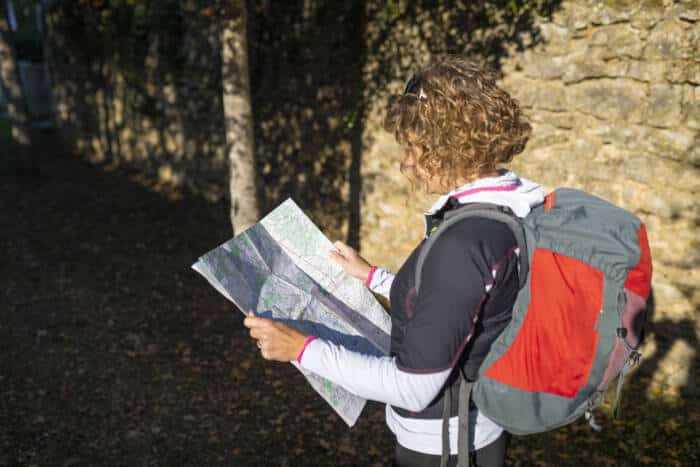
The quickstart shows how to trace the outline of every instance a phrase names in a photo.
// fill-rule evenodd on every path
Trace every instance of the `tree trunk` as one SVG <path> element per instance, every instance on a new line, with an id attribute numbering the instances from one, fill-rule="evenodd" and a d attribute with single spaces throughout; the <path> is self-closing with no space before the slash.
<path id="1" fill-rule="evenodd" d="M 7 109 L 11 126 L 12 138 L 20 152 L 28 151 L 31 140 L 30 138 L 29 117 L 19 77 L 16 58 L 13 49 L 12 32 L 9 25 L 5 0 L 0 0 L 0 76 L 7 101 Z"/>
<path id="2" fill-rule="evenodd" d="M 245 1 L 237 2 L 235 10 L 226 7 L 222 8 L 221 41 L 223 103 L 230 177 L 230 218 L 234 233 L 239 233 L 258 221 L 260 215 L 257 197 L 256 180 L 257 175 L 254 150 L 253 118 L 250 97 L 250 90 L 247 45 Z M 231 4 L 224 0 L 223 4 Z"/>

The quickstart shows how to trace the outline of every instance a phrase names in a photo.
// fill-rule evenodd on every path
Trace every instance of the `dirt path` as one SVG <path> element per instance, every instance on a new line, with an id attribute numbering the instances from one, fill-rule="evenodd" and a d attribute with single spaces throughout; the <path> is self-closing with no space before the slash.
<path id="1" fill-rule="evenodd" d="M 196 257 L 229 237 L 227 208 L 189 199 L 170 202 L 165 194 L 153 193 L 119 173 L 108 172 L 70 157 L 53 155 L 40 157 L 41 175 L 0 177 L 1 270 L 0 321 L 0 466 L 30 465 L 85 466 L 101 465 L 148 466 L 367 465 L 385 462 L 392 449 L 379 404 L 372 404 L 354 429 L 348 428 L 305 383 L 300 374 L 289 365 L 262 363 L 240 324 L 242 316 L 189 267 Z"/>

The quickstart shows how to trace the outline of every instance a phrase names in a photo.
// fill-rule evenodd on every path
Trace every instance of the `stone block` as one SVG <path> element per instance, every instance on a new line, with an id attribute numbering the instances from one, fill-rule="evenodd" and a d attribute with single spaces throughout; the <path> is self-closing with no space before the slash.
<path id="1" fill-rule="evenodd" d="M 559 78 L 563 75 L 567 61 L 567 57 L 556 56 L 552 56 L 548 54 L 543 54 L 528 53 L 524 57 L 525 61 L 523 65 L 523 72 L 527 77 L 536 79 L 551 80 Z"/>
<path id="2" fill-rule="evenodd" d="M 578 163 L 587 165 L 590 170 L 589 173 L 594 174 L 596 173 L 593 169 L 600 166 L 600 162 L 604 162 L 597 157 L 601 144 L 598 140 L 583 136 L 572 137 L 570 141 L 570 148 L 571 146 L 570 156 Z"/>
<path id="3" fill-rule="evenodd" d="M 691 148 L 687 154 L 687 161 L 691 164 L 695 166 L 700 166 L 700 146 L 696 144 L 696 145 Z"/>
<path id="4" fill-rule="evenodd" d="M 531 150 L 539 149 L 545 147 L 566 143 L 569 140 L 570 136 L 568 132 L 562 131 L 550 125 L 537 123 L 533 120 L 532 124 L 533 128 L 532 134 L 526 147 Z"/>
<path id="5" fill-rule="evenodd" d="M 666 220 L 672 219 L 676 212 L 670 202 L 668 197 L 655 190 L 651 187 L 644 187 L 647 189 L 639 189 L 635 190 L 633 196 L 627 198 L 626 202 L 627 206 L 634 206 L 643 212 L 649 213 L 653 213 L 653 215 Z"/>
<path id="6" fill-rule="evenodd" d="M 546 50 L 546 53 L 552 56 L 560 55 L 564 55 L 570 52 L 569 42 L 570 38 L 569 30 L 552 22 L 547 22 L 539 25 L 540 33 L 543 40 L 543 49 Z"/>
<path id="7" fill-rule="evenodd" d="M 580 37 L 584 35 L 584 33 L 590 22 L 590 5 L 583 5 L 579 2 L 569 2 L 553 13 L 552 18 L 553 22 L 558 25 L 567 28 L 572 37 Z"/>
<path id="8" fill-rule="evenodd" d="M 615 8 L 611 5 L 600 2 L 597 2 L 591 10 L 590 19 L 591 23 L 595 25 L 607 25 L 625 22 L 629 22 L 631 18 L 631 9 L 623 7 L 624 8 Z"/>
<path id="9" fill-rule="evenodd" d="M 642 122 L 644 117 L 644 111 L 647 101 L 646 93 L 643 84 L 628 80 L 616 80 L 603 79 L 599 80 L 582 82 L 571 86 L 571 103 L 577 110 L 606 120 L 635 122 L 636 123 Z"/>
<path id="10" fill-rule="evenodd" d="M 700 84 L 700 63 L 692 61 L 675 61 L 669 63 L 665 72 L 664 77 L 668 82 L 681 84 L 684 83 L 696 84 Z"/>
<path id="11" fill-rule="evenodd" d="M 540 85 L 535 90 L 536 98 L 533 104 L 535 108 L 553 111 L 563 111 L 568 110 L 568 97 L 564 87 L 555 85 Z"/>
<path id="12" fill-rule="evenodd" d="M 562 79 L 567 84 L 580 82 L 585 80 L 605 78 L 614 78 L 624 76 L 627 74 L 628 63 L 620 60 L 600 61 L 596 61 L 585 56 L 580 59 L 571 63 L 563 74 Z"/>
<path id="13" fill-rule="evenodd" d="M 687 0 L 674 5 L 667 14 L 667 16 L 677 18 L 685 22 L 692 23 L 697 23 L 700 19 L 700 2 L 696 0 Z"/>
<path id="14" fill-rule="evenodd" d="M 648 30 L 654 27 L 657 23 L 663 19 L 664 13 L 662 9 L 645 7 L 639 9 L 634 13 L 630 19 L 630 23 L 634 28 L 642 30 Z"/>
<path id="15" fill-rule="evenodd" d="M 564 87 L 560 85 L 539 82 L 535 80 L 509 80 L 504 84 L 504 88 L 512 92 L 517 100 L 524 106 L 553 111 L 564 111 L 568 109 L 568 99 L 566 91 Z"/>
<path id="16" fill-rule="evenodd" d="M 677 20 L 665 20 L 657 25 L 651 32 L 648 38 L 644 51 L 644 58 L 650 60 L 679 60 L 692 58 L 694 51 L 691 44 L 691 35 L 685 27 Z"/>
<path id="17" fill-rule="evenodd" d="M 646 123 L 653 126 L 669 128 L 674 127 L 680 124 L 682 119 L 682 111 L 681 107 L 682 95 L 682 87 L 678 85 L 654 84 L 649 87 L 649 102 L 646 111 Z"/>
<path id="18" fill-rule="evenodd" d="M 694 26 L 689 34 L 690 49 L 692 53 L 692 58 L 696 61 L 700 61 L 700 27 Z"/>
<path id="19" fill-rule="evenodd" d="M 536 93 L 532 90 L 539 84 L 537 81 L 524 78 L 522 74 L 513 73 L 509 76 L 506 76 L 504 80 L 498 84 L 508 92 L 524 107 L 533 107 L 536 96 Z"/>
<path id="20" fill-rule="evenodd" d="M 673 190 L 679 190 L 687 192 L 695 192 L 700 190 L 700 171 L 696 168 L 690 167 L 682 162 L 659 158 L 647 153 L 641 152 L 628 153 L 619 166 L 621 172 L 626 177 L 652 187 L 658 186 L 661 181 L 666 180 L 673 180 Z"/>
<path id="21" fill-rule="evenodd" d="M 694 221 L 686 218 L 669 221 L 664 219 L 654 233 L 653 255 L 658 256 L 658 262 L 663 262 L 664 265 L 687 270 L 697 268 L 700 264 L 700 258 L 695 231 Z M 697 283 L 691 282 L 684 274 L 674 278 L 674 283 L 678 284 L 687 290 L 686 284 L 692 287 Z M 687 213 L 682 205 L 674 206 L 676 218 Z M 669 200 L 674 203 L 673 194 L 668 192 Z"/>
<path id="22" fill-rule="evenodd" d="M 576 127 L 578 120 L 574 114 L 562 112 L 551 112 L 542 110 L 538 110 L 530 116 L 530 120 L 535 123 L 541 123 L 548 124 L 558 129 L 572 129 Z"/>
<path id="23" fill-rule="evenodd" d="M 569 21 L 570 13 L 567 8 L 559 8 L 554 11 L 552 15 L 552 23 L 560 27 L 568 30 L 567 26 Z"/>
<path id="24" fill-rule="evenodd" d="M 697 130 L 700 130 L 700 86 L 692 86 L 686 85 L 684 88 L 683 102 L 682 104 L 683 108 L 684 122 L 687 127 Z"/>
<path id="25" fill-rule="evenodd" d="M 640 58 L 644 49 L 644 43 L 642 40 L 643 33 L 633 28 L 627 24 L 616 24 L 596 29 L 591 38 L 592 43 L 604 46 L 602 58 L 606 59 L 622 57 Z"/>
<path id="26" fill-rule="evenodd" d="M 597 158 L 604 161 L 609 165 L 617 167 L 621 162 L 632 154 L 633 154 L 616 145 L 610 144 L 608 143 L 601 146 L 597 153 Z"/>
<path id="27" fill-rule="evenodd" d="M 697 147 L 697 133 L 680 128 L 675 129 L 661 130 L 651 129 L 649 133 L 649 139 L 648 143 L 654 152 L 663 157 L 681 161 L 687 160 L 694 145 Z"/>
<path id="28" fill-rule="evenodd" d="M 659 129 L 638 125 L 626 125 L 622 123 L 614 123 L 590 128 L 587 132 L 598 138 L 605 144 L 612 144 L 622 149 L 633 152 L 654 154 L 658 156 L 679 161 L 687 161 L 695 140 L 695 132 L 681 128 L 672 129 Z"/>
<path id="29" fill-rule="evenodd" d="M 663 81 L 665 73 L 667 72 L 669 65 L 673 65 L 674 62 L 642 61 L 634 60 L 627 62 L 627 66 L 622 76 L 632 79 L 644 82 L 659 82 Z"/>

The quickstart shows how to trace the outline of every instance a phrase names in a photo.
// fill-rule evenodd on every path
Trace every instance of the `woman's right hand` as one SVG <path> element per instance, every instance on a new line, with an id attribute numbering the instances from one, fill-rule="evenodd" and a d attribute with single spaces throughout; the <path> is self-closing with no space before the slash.
<path id="1" fill-rule="evenodd" d="M 338 264 L 350 275 L 363 281 L 366 281 L 372 267 L 364 258 L 360 256 L 356 250 L 340 241 L 336 241 L 334 244 L 336 250 L 331 250 L 329 254 L 332 260 Z"/>

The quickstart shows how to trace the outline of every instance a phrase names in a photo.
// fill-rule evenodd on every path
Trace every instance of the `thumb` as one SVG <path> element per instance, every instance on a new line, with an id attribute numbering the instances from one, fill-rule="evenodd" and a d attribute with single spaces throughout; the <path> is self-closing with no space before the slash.
<path id="1" fill-rule="evenodd" d="M 335 262 L 340 265 L 343 266 L 347 264 L 348 263 L 348 259 L 339 252 L 332 249 L 329 253 L 330 258 Z"/>
<path id="2" fill-rule="evenodd" d="M 334 244 L 335 247 L 342 256 L 347 257 L 352 255 L 355 251 L 353 248 L 340 241 L 336 241 Z"/>

